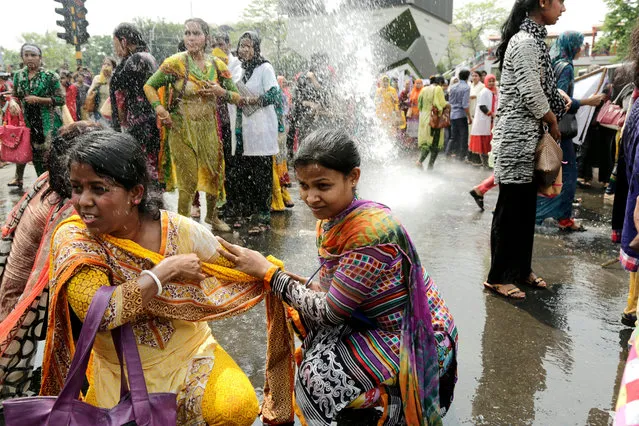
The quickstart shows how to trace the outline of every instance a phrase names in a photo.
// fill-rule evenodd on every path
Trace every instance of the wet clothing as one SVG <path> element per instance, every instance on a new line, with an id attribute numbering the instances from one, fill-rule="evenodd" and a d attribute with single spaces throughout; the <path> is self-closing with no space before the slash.
<path id="1" fill-rule="evenodd" d="M 200 69 L 188 53 L 182 52 L 167 58 L 160 67 L 146 83 L 145 92 L 152 105 L 161 103 L 156 90 L 162 87 L 168 87 L 167 94 L 173 95 L 173 104 L 168 107 L 173 125 L 168 131 L 168 148 L 171 165 L 163 164 L 162 168 L 166 175 L 167 189 L 171 189 L 174 181 L 180 192 L 178 210 L 183 216 L 189 216 L 192 201 L 196 191 L 203 191 L 212 196 L 212 205 L 207 206 L 207 212 L 216 208 L 216 201 L 224 185 L 224 154 L 219 132 L 217 98 L 203 98 L 197 93 L 208 83 L 216 83 L 227 90 L 227 102 L 238 103 L 240 98 L 227 67 L 221 60 L 211 57 L 206 59 L 204 71 Z"/>
<path id="2" fill-rule="evenodd" d="M 37 174 L 41 175 L 45 171 L 44 156 L 56 135 L 58 130 L 62 125 L 61 108 L 65 103 L 65 94 L 57 74 L 51 71 L 41 69 L 29 80 L 29 70 L 25 67 L 14 74 L 13 87 L 13 95 L 20 101 L 26 126 L 30 129 L 30 138 L 33 151 L 33 163 Z M 29 104 L 23 101 L 26 96 L 34 96 L 52 99 L 52 105 L 43 105 Z M 16 179 L 22 180 L 24 167 L 19 168 L 17 167 Z"/>
<path id="3" fill-rule="evenodd" d="M 442 407 L 448 407 L 452 394 L 447 399 L 439 393 L 439 378 L 453 366 L 457 342 L 457 331 L 452 317 L 433 280 L 423 269 L 414 247 L 403 227 L 396 221 L 388 208 L 373 202 L 356 200 L 334 219 L 317 221 L 317 242 L 321 267 L 319 273 L 321 292 L 313 291 L 282 273 L 276 273 L 271 284 L 272 291 L 297 311 L 303 332 L 302 358 L 297 374 L 295 397 L 307 425 L 329 425 L 337 413 L 355 401 L 363 394 L 372 397 L 384 392 L 389 395 L 385 424 L 401 424 L 402 420 L 412 425 L 426 424 L 441 425 L 440 398 Z M 454 385 L 454 371 L 449 380 L 449 386 Z M 417 378 L 419 383 L 411 381 L 408 376 Z"/>
<path id="4" fill-rule="evenodd" d="M 68 361 L 73 355 L 68 319 L 71 309 L 83 321 L 94 294 L 103 285 L 117 286 L 102 320 L 93 348 L 93 366 L 86 399 L 90 403 L 105 408 L 114 406 L 120 400 L 120 365 L 109 331 L 123 324 L 130 323 L 135 334 L 148 392 L 171 392 L 176 393 L 178 424 L 252 425 L 259 411 L 255 392 L 248 378 L 221 349 L 212 334 L 207 321 L 224 318 L 255 306 L 264 297 L 264 283 L 229 268 L 229 264 L 218 254 L 219 244 L 210 231 L 200 224 L 171 212 L 161 211 L 162 247 L 159 253 L 148 250 L 131 241 L 104 235 L 97 236 L 90 233 L 77 215 L 60 224 L 52 238 L 51 298 L 41 391 L 41 395 L 58 395 L 68 371 Z M 267 399 L 277 395 L 275 411 L 280 423 L 292 417 L 291 395 L 292 366 L 285 354 L 292 355 L 287 345 L 292 342 L 284 319 L 284 308 L 280 302 L 267 295 L 267 308 L 278 322 L 267 320 L 269 346 L 266 363 L 272 360 L 273 350 L 282 360 L 280 374 L 270 374 L 267 364 Z M 162 294 L 143 305 L 138 280 L 141 271 L 150 269 L 166 257 L 194 252 L 203 261 L 203 273 L 208 277 L 201 282 L 175 281 L 164 283 Z"/>
<path id="5" fill-rule="evenodd" d="M 139 142 L 146 153 L 148 162 L 152 170 L 153 178 L 158 179 L 158 160 L 160 145 L 160 132 L 157 124 L 156 113 L 145 95 L 143 88 L 147 81 L 158 68 L 155 59 L 149 52 L 139 51 L 123 59 L 114 70 L 110 86 L 110 98 L 113 112 L 112 117 L 112 126 L 115 131 L 125 131 L 130 134 Z"/>

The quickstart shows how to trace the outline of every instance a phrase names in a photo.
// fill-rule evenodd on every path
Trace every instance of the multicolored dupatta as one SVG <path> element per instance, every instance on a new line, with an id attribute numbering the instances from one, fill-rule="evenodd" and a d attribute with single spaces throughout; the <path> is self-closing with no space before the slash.
<path id="1" fill-rule="evenodd" d="M 224 318 L 244 312 L 265 298 L 268 316 L 267 321 L 268 338 L 265 389 L 262 410 L 263 421 L 268 424 L 280 424 L 293 422 L 292 398 L 294 369 L 292 351 L 292 337 L 287 327 L 283 303 L 264 291 L 264 282 L 234 270 L 231 264 L 219 255 L 215 264 L 204 263 L 202 268 L 207 278 L 201 282 L 172 282 L 165 284 L 162 295 L 153 299 L 145 308 L 151 316 L 190 321 L 207 321 Z M 62 387 L 74 350 L 65 285 L 80 267 L 91 265 L 96 266 L 109 274 L 112 285 L 117 285 L 126 281 L 124 274 L 139 274 L 142 269 L 141 265 L 156 264 L 165 258 L 161 254 L 148 250 L 129 240 L 122 240 L 107 235 L 95 236 L 88 231 L 79 216 L 73 216 L 60 224 L 52 239 L 50 277 L 51 298 L 41 391 L 41 395 L 57 395 Z M 162 215 L 164 247 L 172 230 L 168 228 L 170 212 Z M 269 258 L 273 263 L 282 265 L 277 259 Z"/>
<path id="2" fill-rule="evenodd" d="M 399 248 L 405 259 L 404 266 L 404 276 L 408 278 L 409 303 L 406 308 L 401 338 L 399 382 L 402 398 L 406 423 L 410 425 L 424 425 L 424 418 L 428 425 L 442 425 L 442 420 L 439 407 L 439 366 L 430 310 L 429 309 L 424 272 L 414 246 L 403 226 L 396 221 L 386 206 L 369 201 L 355 200 L 340 216 L 339 221 L 324 231 L 327 221 L 318 221 L 318 251 L 321 258 L 332 259 L 343 256 L 352 251 L 372 246 L 389 245 Z"/>

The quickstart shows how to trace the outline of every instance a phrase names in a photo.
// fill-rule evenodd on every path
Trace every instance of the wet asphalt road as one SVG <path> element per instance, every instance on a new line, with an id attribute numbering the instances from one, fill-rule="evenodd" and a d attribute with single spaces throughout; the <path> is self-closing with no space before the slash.
<path id="1" fill-rule="evenodd" d="M 577 195 L 585 200 L 578 212 L 588 230 L 585 234 L 562 235 L 551 226 L 538 227 L 532 268 L 550 283 L 550 290 L 525 290 L 528 296 L 525 302 L 510 302 L 486 292 L 482 287 L 490 262 L 489 236 L 492 210 L 499 191 L 494 190 L 486 196 L 486 212 L 480 212 L 467 192 L 472 186 L 488 176 L 490 172 L 444 158 L 439 160 L 433 173 L 413 167 L 414 158 L 405 156 L 382 163 L 365 162 L 359 189 L 360 196 L 389 205 L 409 231 L 423 263 L 438 284 L 455 318 L 460 333 L 459 376 L 455 401 L 445 421 L 446 425 L 604 425 L 612 423 L 609 412 L 613 409 L 626 355 L 625 344 L 631 333 L 618 322 L 627 294 L 627 274 L 617 264 L 605 269 L 600 264 L 616 256 L 618 249 L 609 240 L 611 206 L 603 203 L 602 190 L 579 191 Z M 259 237 L 247 237 L 244 230 L 228 238 L 283 259 L 290 271 L 309 276 L 317 267 L 314 233 L 315 220 L 300 200 L 294 187 L 295 209 L 273 215 L 271 231 Z M 257 388 L 262 387 L 265 346 L 264 309 L 262 305 L 244 315 L 210 324 L 216 337 L 249 376 Z M 0 169 L 0 220 L 4 218 L 19 196 L 8 192 L 5 184 L 13 175 L 13 165 Z M 166 194 L 167 204 L 173 210 L 176 204 L 176 194 Z M 34 170 L 28 167 L 28 183 L 33 182 Z"/>

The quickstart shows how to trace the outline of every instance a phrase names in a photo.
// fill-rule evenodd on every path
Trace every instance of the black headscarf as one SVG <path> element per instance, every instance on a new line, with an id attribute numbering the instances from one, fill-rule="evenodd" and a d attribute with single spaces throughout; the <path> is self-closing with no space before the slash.
<path id="1" fill-rule="evenodd" d="M 270 62 L 261 56 L 261 40 L 259 36 L 256 32 L 252 31 L 246 31 L 240 38 L 238 42 L 238 58 L 240 45 L 242 40 L 246 38 L 250 39 L 253 43 L 254 55 L 252 59 L 248 61 L 245 60 L 240 57 L 240 61 L 242 62 L 242 67 L 244 70 L 244 74 L 242 80 L 245 84 L 249 80 L 253 72 L 256 68 L 264 63 Z"/>

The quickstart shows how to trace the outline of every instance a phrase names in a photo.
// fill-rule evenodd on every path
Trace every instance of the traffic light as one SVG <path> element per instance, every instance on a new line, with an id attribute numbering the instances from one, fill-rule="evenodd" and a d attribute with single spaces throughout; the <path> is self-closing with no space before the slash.
<path id="1" fill-rule="evenodd" d="M 74 0 L 75 6 L 75 15 L 77 27 L 77 44 L 83 44 L 87 42 L 90 36 L 87 31 L 87 27 L 89 24 L 86 18 L 87 9 L 84 5 L 84 0 Z"/>
<path id="2" fill-rule="evenodd" d="M 62 7 L 58 8 L 54 8 L 56 13 L 62 16 L 63 20 L 57 20 L 56 24 L 64 29 L 64 32 L 57 33 L 57 37 L 65 41 L 69 44 L 74 44 L 74 38 L 73 23 L 74 19 L 70 5 L 68 0 L 54 0 L 60 3 Z"/>

